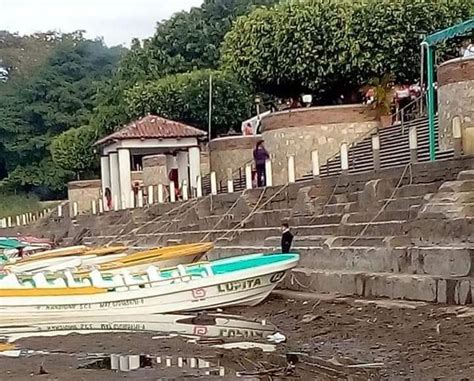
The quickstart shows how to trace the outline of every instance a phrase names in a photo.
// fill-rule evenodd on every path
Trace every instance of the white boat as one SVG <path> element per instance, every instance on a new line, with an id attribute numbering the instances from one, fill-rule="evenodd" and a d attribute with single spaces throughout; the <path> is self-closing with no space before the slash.
<path id="1" fill-rule="evenodd" d="M 77 280 L 68 272 L 50 282 L 43 273 L 35 274 L 30 281 L 22 281 L 13 273 L 0 279 L 0 321 L 11 319 L 19 319 L 24 320 L 32 317 L 89 316 L 119 315 L 165 313 L 197 310 L 238 305 L 245 306 L 253 306 L 264 300 L 282 279 L 287 271 L 296 266 L 299 260 L 299 254 L 256 254 L 187 265 L 161 271 L 154 266 L 149 266 L 143 275 L 133 275 L 125 270 L 118 274 L 108 277 L 97 270 L 92 271 L 88 278 Z"/>

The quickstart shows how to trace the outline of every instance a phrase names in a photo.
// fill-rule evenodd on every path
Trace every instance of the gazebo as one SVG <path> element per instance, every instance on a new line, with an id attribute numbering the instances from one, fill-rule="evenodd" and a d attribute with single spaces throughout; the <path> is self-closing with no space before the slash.
<path id="1" fill-rule="evenodd" d="M 199 129 L 154 115 L 148 115 L 125 126 L 116 132 L 104 137 L 95 143 L 101 150 L 101 172 L 102 192 L 105 196 L 106 188 L 110 189 L 113 200 L 121 200 L 122 208 L 132 207 L 132 170 L 140 170 L 143 158 L 147 156 L 158 155 L 165 155 L 168 169 L 177 168 L 180 185 L 185 179 L 192 189 L 196 187 L 201 165 L 199 139 L 208 135 Z"/>

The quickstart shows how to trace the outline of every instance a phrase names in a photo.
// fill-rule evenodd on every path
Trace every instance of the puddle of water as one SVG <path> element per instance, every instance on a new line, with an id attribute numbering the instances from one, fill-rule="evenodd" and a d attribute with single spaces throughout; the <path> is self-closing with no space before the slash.
<path id="1" fill-rule="evenodd" d="M 160 376 L 166 377 L 170 376 L 185 375 L 188 377 L 208 377 L 212 376 L 237 378 L 248 381 L 260 380 L 252 376 L 241 375 L 236 371 L 228 369 L 221 365 L 218 359 L 207 359 L 192 357 L 166 356 L 136 355 L 130 355 L 110 354 L 112 355 L 89 359 L 77 368 L 82 369 L 107 370 L 122 372 L 126 372 L 135 371 L 141 369 L 155 369 L 160 370 Z"/>
<path id="2" fill-rule="evenodd" d="M 21 339 L 33 337 L 48 337 L 68 335 L 72 333 L 83 334 L 125 332 L 150 332 L 162 334 L 155 336 L 158 338 L 180 336 L 199 339 L 204 338 L 221 338 L 228 339 L 232 338 L 263 339 L 276 331 L 275 327 L 265 322 L 246 320 L 239 316 L 218 314 L 201 314 L 197 315 L 154 315 L 135 317 L 103 317 L 69 320 L 60 320 L 30 323 L 26 325 L 0 323 L 0 335 L 6 342 L 11 343 Z"/>

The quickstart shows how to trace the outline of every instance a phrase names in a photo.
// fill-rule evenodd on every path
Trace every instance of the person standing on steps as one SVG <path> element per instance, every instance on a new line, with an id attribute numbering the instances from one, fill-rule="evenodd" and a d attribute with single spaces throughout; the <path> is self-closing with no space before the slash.
<path id="1" fill-rule="evenodd" d="M 266 160 L 270 158 L 269 154 L 264 145 L 264 140 L 257 141 L 256 147 L 253 152 L 253 156 L 254 158 L 257 175 L 257 187 L 264 187 L 266 184 L 266 172 L 265 168 L 266 164 Z"/>
<path id="2" fill-rule="evenodd" d="M 282 253 L 287 254 L 285 253 L 290 253 L 293 240 L 294 237 L 290 230 L 289 225 L 288 223 L 283 223 L 282 226 L 281 250 Z"/>

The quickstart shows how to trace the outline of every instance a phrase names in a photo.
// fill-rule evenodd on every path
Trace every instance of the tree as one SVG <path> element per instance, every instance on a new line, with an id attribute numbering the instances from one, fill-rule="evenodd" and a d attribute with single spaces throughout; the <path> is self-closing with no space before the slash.
<path id="1" fill-rule="evenodd" d="M 180 121 L 207 131 L 208 127 L 208 112 L 209 76 L 213 75 L 213 111 L 212 116 L 213 134 L 225 133 L 231 128 L 240 128 L 240 123 L 250 116 L 253 100 L 251 91 L 240 83 L 231 74 L 207 70 L 202 70 L 164 77 L 155 81 L 140 83 L 127 92 L 126 97 L 127 106 L 132 116 L 137 117 L 150 113 L 155 114 L 174 120 Z"/>
<path id="2" fill-rule="evenodd" d="M 414 81 L 419 73 L 421 35 L 449 26 L 473 14 L 470 0 L 423 0 L 419 1 L 405 0 L 366 0 L 348 1 L 326 0 L 289 1 L 267 9 L 259 9 L 237 20 L 232 30 L 226 35 L 223 47 L 223 63 L 225 68 L 254 83 L 258 89 L 278 95 L 291 95 L 309 91 L 319 96 L 322 103 L 329 103 L 342 94 L 356 94 L 359 87 L 375 76 L 380 76 L 389 72 L 394 73 L 399 81 Z"/>
<path id="3" fill-rule="evenodd" d="M 56 180 L 70 174 L 57 166 L 50 156 L 50 146 L 56 136 L 69 129 L 88 124 L 95 106 L 97 89 L 101 86 L 101 81 L 111 74 L 123 52 L 122 48 L 106 48 L 101 41 L 66 39 L 56 47 L 51 55 L 35 73 L 15 81 L 14 85 L 10 84 L 0 98 L 0 162 L 4 167 L 0 169 L 0 173 L 8 174 L 8 183 L 15 184 L 21 188 L 31 190 L 49 185 L 53 191 L 58 190 Z"/>
<path id="4" fill-rule="evenodd" d="M 77 128 L 71 128 L 54 139 L 50 148 L 53 161 L 57 166 L 66 172 L 72 172 L 76 178 L 80 178 L 81 174 L 90 172 L 98 168 L 98 158 L 94 148 L 94 143 L 97 139 L 97 131 L 92 127 L 87 125 Z"/>
<path id="5" fill-rule="evenodd" d="M 225 35 L 231 28 L 234 21 L 238 16 L 248 13 L 257 7 L 272 5 L 280 0 L 205 0 L 201 6 L 190 10 L 177 13 L 169 19 L 158 23 L 154 36 L 141 42 L 134 39 L 130 50 L 121 62 L 113 77 L 99 93 L 97 106 L 92 123 L 103 133 L 109 133 L 129 121 L 131 116 L 125 101 L 125 93 L 131 89 L 137 82 L 152 81 L 169 75 L 203 69 L 215 69 L 219 67 L 220 61 L 220 47 Z"/>

